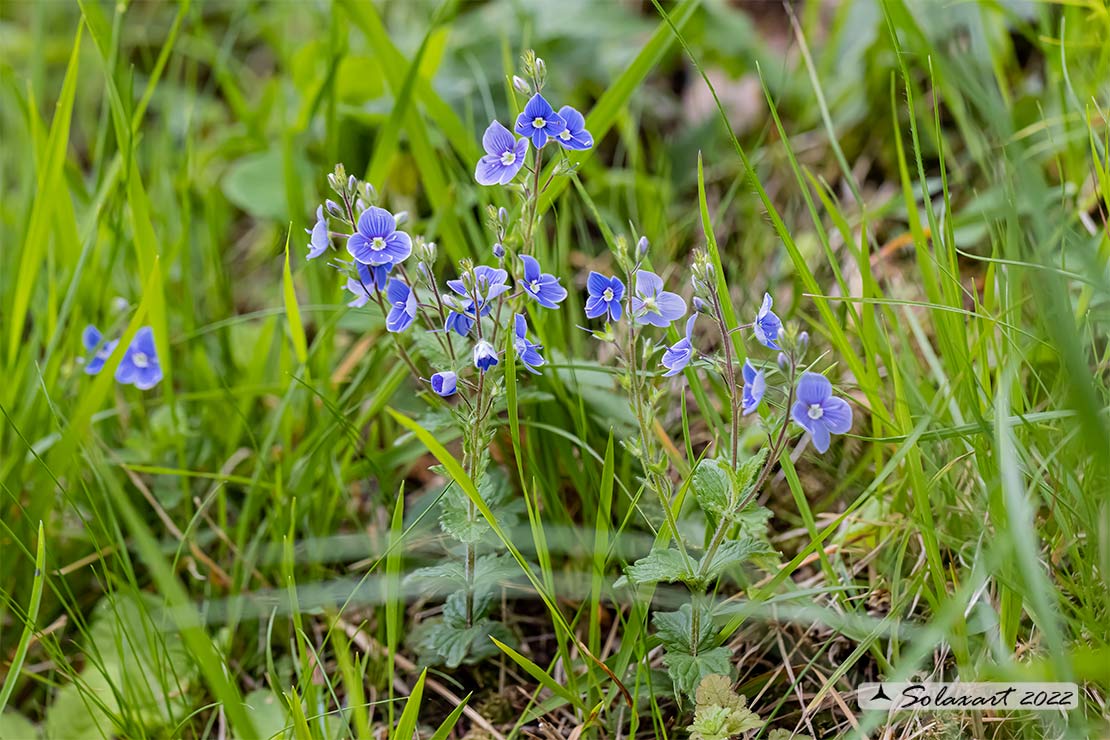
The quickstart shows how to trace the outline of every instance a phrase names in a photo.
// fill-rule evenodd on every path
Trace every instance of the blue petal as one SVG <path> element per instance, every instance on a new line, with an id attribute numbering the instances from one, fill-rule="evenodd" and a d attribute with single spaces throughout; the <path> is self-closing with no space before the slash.
<path id="1" fill-rule="evenodd" d="M 831 383 L 826 377 L 817 373 L 805 372 L 798 383 L 796 392 L 798 400 L 807 407 L 813 405 L 822 405 L 831 395 Z"/>
<path id="2" fill-rule="evenodd" d="M 494 156 L 498 158 L 505 152 L 512 150 L 516 146 L 516 141 L 511 132 L 498 121 L 495 120 L 488 126 L 483 135 L 482 143 L 487 154 Z"/>
<path id="3" fill-rule="evenodd" d="M 396 230 L 396 224 L 394 216 L 388 211 L 379 207 L 371 206 L 359 216 L 357 228 L 359 234 L 369 239 L 377 237 L 385 238 Z"/>
<path id="4" fill-rule="evenodd" d="M 528 255 L 521 255 L 520 258 L 524 265 L 524 280 L 529 283 L 539 279 L 541 274 L 541 268 L 538 262 L 535 258 Z"/>
<path id="5" fill-rule="evenodd" d="M 87 325 L 82 332 L 82 344 L 87 351 L 92 351 L 100 344 L 103 338 L 101 333 L 94 325 Z"/>

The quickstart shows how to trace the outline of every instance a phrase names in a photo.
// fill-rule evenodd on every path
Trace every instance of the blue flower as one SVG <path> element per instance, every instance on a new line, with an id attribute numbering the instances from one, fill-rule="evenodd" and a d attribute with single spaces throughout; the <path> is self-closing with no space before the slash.
<path id="1" fill-rule="evenodd" d="M 309 260 L 317 258 L 327 251 L 330 246 L 327 221 L 324 215 L 324 209 L 322 205 L 317 207 L 316 216 L 317 220 L 314 227 L 310 230 L 305 231 L 310 234 L 309 252 L 306 258 Z"/>
<path id="2" fill-rule="evenodd" d="M 410 326 L 415 319 L 417 310 L 417 301 L 415 293 L 409 286 L 400 280 L 395 278 L 388 281 L 386 289 L 387 297 L 391 307 L 386 319 L 386 329 L 391 332 L 402 332 Z"/>
<path id="3" fill-rule="evenodd" d="M 432 375 L 430 382 L 433 392 L 443 397 L 448 397 L 456 393 L 457 387 L 457 374 L 452 371 L 442 371 Z"/>
<path id="4" fill-rule="evenodd" d="M 372 205 L 359 216 L 356 231 L 348 240 L 347 249 L 357 262 L 373 266 L 388 264 L 399 264 L 408 258 L 412 251 L 411 237 L 406 233 L 397 230 L 395 217 L 388 211 Z"/>
<path id="5" fill-rule="evenodd" d="M 585 313 L 588 318 L 593 319 L 608 314 L 609 320 L 615 322 L 620 320 L 622 313 L 622 301 L 625 290 L 623 282 L 617 277 L 607 277 L 591 270 L 587 280 L 587 289 L 589 294 L 585 306 Z"/>
<path id="6" fill-rule="evenodd" d="M 476 368 L 480 371 L 484 373 L 491 367 L 499 363 L 497 353 L 493 346 L 487 341 L 482 339 L 475 344 L 473 352 L 473 361 Z"/>
<path id="7" fill-rule="evenodd" d="M 683 371 L 695 354 L 692 344 L 692 333 L 697 317 L 696 313 L 689 317 L 686 327 L 686 335 L 682 340 L 667 348 L 661 361 L 661 365 L 668 368 L 668 372 L 664 373 L 664 377 L 671 377 Z"/>
<path id="8" fill-rule="evenodd" d="M 358 278 L 347 279 L 346 289 L 356 297 L 347 304 L 351 307 L 362 307 L 373 297 L 373 293 L 381 290 L 386 284 L 388 275 L 392 268 L 392 264 L 370 266 L 355 262 Z"/>
<path id="9" fill-rule="evenodd" d="M 641 270 L 636 273 L 636 295 L 632 297 L 631 306 L 636 323 L 641 324 L 645 323 L 664 328 L 684 315 L 686 311 L 686 304 L 683 298 L 675 293 L 664 291 L 662 278 L 650 272 Z"/>
<path id="10" fill-rule="evenodd" d="M 593 137 L 585 127 L 585 121 L 583 115 L 571 106 L 563 106 L 557 114 L 565 120 L 566 128 L 555 137 L 564 148 L 572 150 L 585 150 L 593 147 Z"/>
<path id="11" fill-rule="evenodd" d="M 496 120 L 487 127 L 482 140 L 486 155 L 480 158 L 475 168 L 475 179 L 481 185 L 507 184 L 515 177 L 524 164 L 528 146 L 528 138 L 516 139 L 509 130 Z"/>
<path id="12" fill-rule="evenodd" d="M 744 381 L 742 397 L 742 404 L 743 414 L 747 415 L 755 411 L 760 403 L 766 390 L 766 380 L 763 371 L 757 371 L 746 359 L 741 371 Z"/>
<path id="13" fill-rule="evenodd" d="M 96 375 L 102 370 L 106 361 L 118 344 L 118 340 L 105 341 L 100 331 L 94 326 L 88 324 L 82 332 L 82 343 L 87 352 L 93 353 L 84 366 L 84 372 L 90 375 Z"/>
<path id="14" fill-rule="evenodd" d="M 451 311 L 447 318 L 445 328 L 449 331 L 453 330 L 462 336 L 468 335 L 477 317 L 488 315 L 492 309 L 491 301 L 509 290 L 507 283 L 508 273 L 503 269 L 481 265 L 474 268 L 472 274 L 473 283 L 478 300 L 476 305 L 472 293 L 467 289 L 465 281 L 461 278 L 447 281 L 447 285 L 457 294 L 467 300 L 458 311 Z"/>
<path id="15" fill-rule="evenodd" d="M 115 379 L 122 384 L 131 384 L 141 390 L 148 390 L 158 384 L 163 379 L 163 374 L 157 355 L 152 328 L 147 326 L 139 329 L 133 341 L 126 351 L 115 373 Z"/>
<path id="16" fill-rule="evenodd" d="M 776 340 L 782 329 L 782 323 L 778 316 L 770 310 L 774 302 L 769 294 L 765 293 L 761 307 L 758 313 L 753 326 L 756 337 L 759 342 L 770 349 L 779 350 Z"/>
<path id="17" fill-rule="evenodd" d="M 830 442 L 830 434 L 843 434 L 850 430 L 852 423 L 852 409 L 846 401 L 833 395 L 830 381 L 822 375 L 805 371 L 797 385 L 797 400 L 791 410 L 791 417 L 810 434 L 818 452 L 823 453 L 828 449 Z"/>
<path id="18" fill-rule="evenodd" d="M 525 316 L 521 314 L 514 314 L 514 341 L 513 345 L 517 356 L 526 369 L 534 374 L 539 374 L 536 368 L 545 364 L 545 360 L 539 353 L 543 346 L 533 343 L 527 339 L 527 325 Z"/>
<path id="19" fill-rule="evenodd" d="M 540 263 L 533 257 L 522 254 L 521 259 L 524 264 L 524 278 L 522 286 L 524 292 L 537 301 L 541 306 L 551 309 L 557 309 L 559 303 L 567 297 L 567 291 L 559 283 L 558 278 L 549 273 L 541 273 Z"/>
<path id="20" fill-rule="evenodd" d="M 533 146 L 539 149 L 545 145 L 549 137 L 556 137 L 567 128 L 566 122 L 538 92 L 528 102 L 516 121 L 515 128 L 516 133 L 530 139 Z"/>

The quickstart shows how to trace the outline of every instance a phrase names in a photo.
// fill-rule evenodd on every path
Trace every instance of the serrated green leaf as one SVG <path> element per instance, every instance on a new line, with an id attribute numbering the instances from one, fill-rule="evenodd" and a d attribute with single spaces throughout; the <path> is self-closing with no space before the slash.
<path id="1" fill-rule="evenodd" d="M 694 652 L 691 640 L 693 621 L 693 606 L 688 603 L 683 605 L 676 611 L 667 612 L 657 611 L 652 616 L 652 622 L 656 630 L 656 634 L 661 640 L 668 652 L 685 653 L 689 654 Z M 699 637 L 697 645 L 698 652 L 712 648 L 716 641 L 715 631 L 712 627 L 712 612 L 707 608 L 699 605 Z"/>
<path id="2" fill-rule="evenodd" d="M 726 647 L 718 647 L 700 652 L 696 656 L 685 652 L 666 652 L 663 657 L 663 661 L 675 686 L 676 692 L 686 696 L 691 696 L 704 677 L 714 674 L 730 675 L 732 671 L 731 661 L 732 653 Z"/>
<path id="3" fill-rule="evenodd" d="M 761 729 L 764 725 L 763 720 L 751 710 L 744 708 L 732 708 L 716 705 L 703 705 L 696 708 L 694 722 L 688 728 L 692 740 L 726 740 L 751 731 Z"/>
<path id="4" fill-rule="evenodd" d="M 707 581 L 711 581 L 717 578 L 728 569 L 746 564 L 759 556 L 774 555 L 775 551 L 765 539 L 748 536 L 743 536 L 739 538 L 726 541 L 717 551 L 704 575 Z"/>
<path id="5" fill-rule="evenodd" d="M 690 581 L 693 577 L 686 557 L 675 548 L 653 550 L 646 556 L 637 560 L 626 569 L 627 577 L 634 583 L 641 585 L 653 584 L 663 582 L 681 582 Z"/>
<path id="6" fill-rule="evenodd" d="M 715 458 L 701 460 L 694 472 L 691 483 L 692 488 L 699 505 L 704 512 L 718 518 L 725 516 L 730 512 L 735 500 L 735 496 L 731 473 L 725 462 Z"/>
<path id="7" fill-rule="evenodd" d="M 744 461 L 734 473 L 734 489 L 737 493 L 736 506 L 747 496 L 766 460 L 769 451 L 766 446 L 761 448 L 755 455 Z"/>

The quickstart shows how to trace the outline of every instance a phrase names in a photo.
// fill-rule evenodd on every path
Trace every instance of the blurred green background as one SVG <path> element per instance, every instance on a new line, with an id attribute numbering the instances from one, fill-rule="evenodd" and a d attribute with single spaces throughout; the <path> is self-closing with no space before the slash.
<path id="1" fill-rule="evenodd" d="M 825 456 L 798 455 L 764 494 L 783 567 L 759 583 L 718 595 L 735 616 L 719 637 L 735 650 L 738 685 L 772 732 L 867 736 L 889 720 L 861 715 L 850 695 L 856 681 L 905 676 L 1082 682 L 1080 710 L 986 722 L 972 715 L 897 717 L 891 731 L 920 737 L 1102 737 L 1110 678 L 1110 423 L 1108 412 L 1110 10 L 1105 2 L 778 2 L 501 1 L 0 3 L 0 674 L 0 737 L 370 737 L 384 728 L 412 736 L 402 709 L 421 671 L 404 639 L 437 605 L 402 588 L 405 571 L 444 558 L 442 536 L 427 510 L 444 486 L 425 448 L 384 413 L 392 406 L 454 441 L 417 398 L 374 313 L 350 311 L 336 275 L 304 266 L 305 232 L 337 161 L 374 183 L 386 204 L 440 246 L 442 277 L 459 257 L 488 258 L 484 206 L 511 201 L 471 180 L 484 126 L 521 109 L 508 81 L 526 48 L 547 60 L 549 98 L 585 111 L 598 146 L 552 200 L 541 241 L 545 262 L 572 292 L 566 308 L 537 329 L 554 366 L 522 396 L 523 437 L 498 436 L 493 457 L 505 463 L 521 452 L 529 481 L 506 464 L 506 486 L 544 525 L 516 532 L 567 616 L 636 696 L 629 709 L 611 679 L 570 648 L 535 595 L 519 584 L 506 590 L 504 616 L 547 682 L 505 658 L 427 675 L 418 726 L 474 737 L 550 732 L 616 736 L 682 733 L 690 712 L 671 697 L 647 623 L 647 606 L 610 589 L 622 566 L 647 550 L 659 513 L 632 503 L 640 472 L 617 444 L 615 490 L 597 489 L 611 428 L 618 439 L 632 425 L 595 341 L 578 328 L 586 272 L 612 267 L 598 221 L 630 239 L 649 236 L 655 269 L 686 290 L 690 252 L 707 241 L 697 193 L 700 153 L 708 211 L 736 305 L 753 313 L 766 289 L 782 315 L 804 326 L 858 412 L 854 431 Z M 80 333 L 88 323 L 116 332 L 154 326 L 166 381 L 146 394 L 82 373 Z M 704 407 L 684 432 L 681 385 L 658 423 L 680 475 L 710 442 L 725 387 L 706 375 Z M 286 236 L 295 304 L 282 291 Z M 551 682 L 570 687 L 575 700 L 552 701 Z"/>

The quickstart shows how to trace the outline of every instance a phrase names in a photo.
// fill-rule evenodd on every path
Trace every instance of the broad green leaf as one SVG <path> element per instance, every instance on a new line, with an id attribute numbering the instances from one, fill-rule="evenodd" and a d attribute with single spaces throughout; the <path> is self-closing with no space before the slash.
<path id="1" fill-rule="evenodd" d="M 656 630 L 656 634 L 669 652 L 690 653 L 695 652 L 691 640 L 693 625 L 694 606 L 688 602 L 675 611 L 657 611 L 652 614 L 652 623 Z M 699 652 L 714 647 L 716 640 L 716 633 L 713 627 L 712 612 L 704 606 L 698 606 L 699 630 L 697 648 Z"/>
<path id="2" fill-rule="evenodd" d="M 638 585 L 644 585 L 664 582 L 671 583 L 692 580 L 692 575 L 687 558 L 676 549 L 669 548 L 654 550 L 636 561 L 625 570 L 629 580 Z"/>
<path id="3" fill-rule="evenodd" d="M 732 655 L 731 651 L 724 647 L 718 647 L 698 652 L 697 656 L 682 652 L 664 652 L 663 661 L 678 693 L 688 696 L 692 695 L 696 688 L 705 677 L 715 674 L 731 675 L 732 671 L 731 659 Z"/>
<path id="4" fill-rule="evenodd" d="M 731 473 L 726 462 L 716 458 L 701 460 L 694 472 L 691 485 L 699 505 L 703 511 L 716 518 L 727 516 L 736 500 Z"/>

